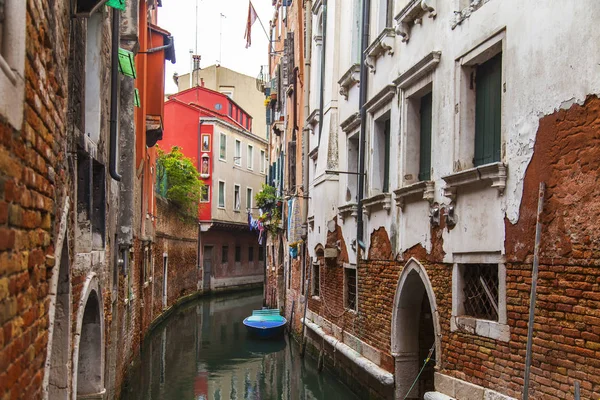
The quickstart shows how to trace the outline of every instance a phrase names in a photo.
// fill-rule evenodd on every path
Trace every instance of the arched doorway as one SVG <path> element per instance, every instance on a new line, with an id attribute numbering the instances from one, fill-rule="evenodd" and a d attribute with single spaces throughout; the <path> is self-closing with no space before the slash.
<path id="1" fill-rule="evenodd" d="M 78 397 L 84 397 L 88 398 L 105 393 L 104 384 L 103 317 L 103 310 L 97 276 L 93 273 L 86 281 L 79 307 L 76 330 L 74 355 L 73 382 L 74 393 Z"/>
<path id="2" fill-rule="evenodd" d="M 396 398 L 402 399 L 408 394 L 407 399 L 422 399 L 425 392 L 434 390 L 434 369 L 436 362 L 439 363 L 440 348 L 439 323 L 435 298 L 432 287 L 426 272 L 422 265 L 415 260 L 411 258 L 404 268 L 399 279 L 394 302 L 392 328 L 392 350 L 395 360 L 395 386 Z M 431 359 L 423 369 L 424 362 L 432 348 L 433 350 Z"/>

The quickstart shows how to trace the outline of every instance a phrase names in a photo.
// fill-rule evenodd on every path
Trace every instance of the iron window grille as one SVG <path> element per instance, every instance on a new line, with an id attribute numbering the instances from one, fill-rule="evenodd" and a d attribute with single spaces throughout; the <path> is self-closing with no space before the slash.
<path id="1" fill-rule="evenodd" d="M 313 278 L 312 291 L 312 295 L 315 296 L 320 296 L 320 266 L 318 263 L 314 264 L 313 265 L 313 273 L 312 280 Z"/>
<path id="2" fill-rule="evenodd" d="M 498 269 L 498 264 L 471 264 L 463 266 L 462 270 L 464 303 L 464 313 L 469 316 L 481 319 L 492 320 L 498 320 L 498 290 L 499 286 Z"/>
<path id="3" fill-rule="evenodd" d="M 356 310 L 356 298 L 357 294 L 356 281 L 356 270 L 351 268 L 345 268 L 346 299 L 345 304 L 345 307 L 351 310 Z"/>

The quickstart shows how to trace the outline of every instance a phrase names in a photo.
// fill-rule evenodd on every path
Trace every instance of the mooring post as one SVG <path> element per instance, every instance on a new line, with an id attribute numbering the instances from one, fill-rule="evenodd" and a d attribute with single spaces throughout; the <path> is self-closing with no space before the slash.
<path id="1" fill-rule="evenodd" d="M 536 296 L 539 262 L 539 249 L 541 238 L 541 224 L 540 219 L 543 209 L 545 193 L 545 183 L 541 181 L 539 187 L 538 200 L 537 219 L 536 228 L 534 254 L 530 300 L 529 318 L 528 325 L 528 336 L 526 348 L 525 370 L 523 392 L 522 400 L 528 400 L 529 392 L 530 371 L 532 354 L 533 327 L 535 312 Z"/>

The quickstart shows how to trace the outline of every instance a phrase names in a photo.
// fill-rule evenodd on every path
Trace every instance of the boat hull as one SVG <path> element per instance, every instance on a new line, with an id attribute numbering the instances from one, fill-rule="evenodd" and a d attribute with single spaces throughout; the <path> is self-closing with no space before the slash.
<path id="1" fill-rule="evenodd" d="M 249 334 L 257 338 L 264 339 L 268 339 L 275 338 L 281 336 L 284 332 L 285 326 L 287 322 L 284 317 L 281 321 L 274 322 L 272 321 L 248 321 L 248 317 L 243 322 L 246 327 Z"/>

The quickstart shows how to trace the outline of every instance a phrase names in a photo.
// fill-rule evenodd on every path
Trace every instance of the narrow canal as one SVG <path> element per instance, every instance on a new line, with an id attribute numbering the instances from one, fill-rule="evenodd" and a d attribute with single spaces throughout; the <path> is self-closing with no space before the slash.
<path id="1" fill-rule="evenodd" d="M 298 344 L 286 337 L 278 341 L 259 341 L 247 336 L 242 320 L 262 305 L 262 292 L 245 293 L 203 298 L 185 306 L 172 315 L 154 330 L 143 345 L 140 356 L 129 374 L 121 398 L 127 400 L 171 400 L 280 399 L 284 400 L 301 399 L 358 399 L 350 390 L 325 370 L 319 374 L 316 362 L 309 357 L 301 358 Z"/>

